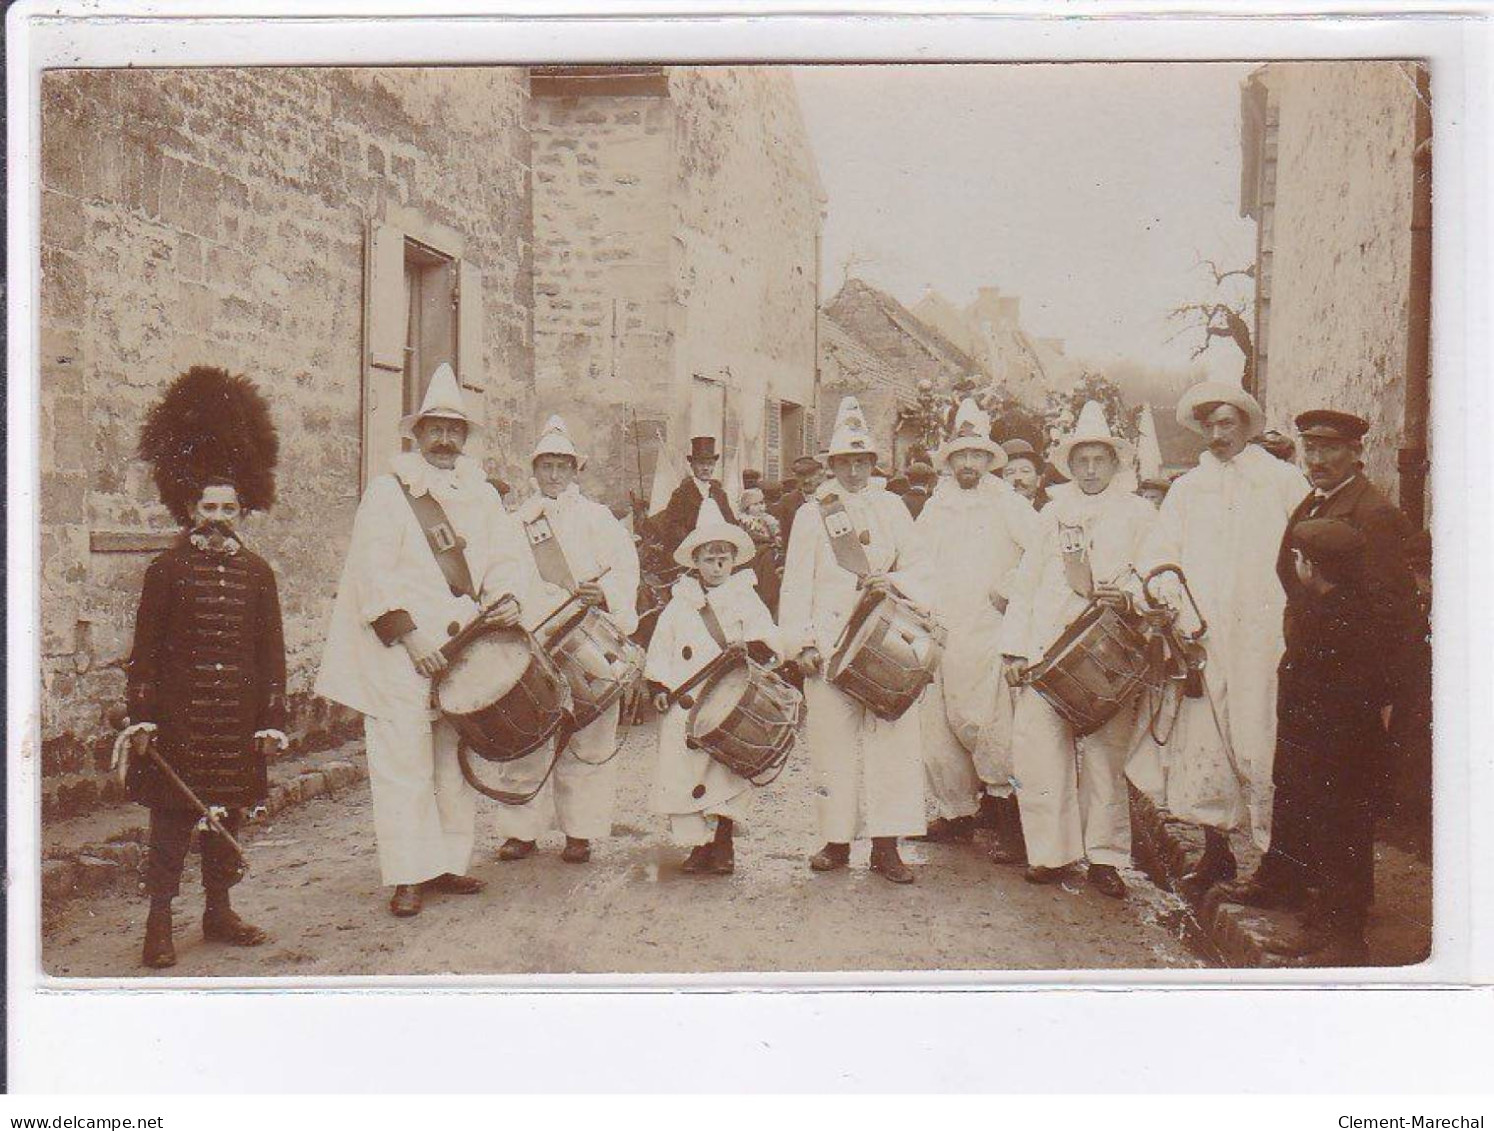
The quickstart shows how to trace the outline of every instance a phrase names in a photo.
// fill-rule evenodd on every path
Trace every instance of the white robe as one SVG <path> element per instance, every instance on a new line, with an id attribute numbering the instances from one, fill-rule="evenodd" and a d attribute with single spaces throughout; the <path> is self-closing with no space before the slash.
<path id="1" fill-rule="evenodd" d="M 1024 550 L 1036 541 L 1042 524 L 1030 503 L 999 478 L 984 474 L 975 488 L 966 491 L 951 477 L 943 479 L 914 524 L 937 567 L 934 608 L 947 628 L 948 639 L 935 681 L 920 707 L 926 784 L 937 815 L 950 819 L 976 813 L 983 786 L 999 796 L 1010 793 L 1012 694 L 1001 676 L 1000 632 L 1004 614 L 996 606 L 1009 600 Z"/>
<path id="2" fill-rule="evenodd" d="M 521 806 L 501 806 L 496 813 L 496 827 L 501 837 L 532 841 L 555 826 L 568 837 L 589 840 L 610 835 L 621 758 L 615 757 L 621 705 L 615 704 L 589 725 L 571 736 L 551 776 L 532 800 Z M 587 498 L 573 484 L 553 500 L 536 492 L 514 512 L 522 527 L 545 515 L 576 583 L 598 578 L 606 598 L 606 612 L 625 635 L 637 629 L 636 603 L 640 569 L 634 540 L 605 506 Z M 525 758 L 490 769 L 487 779 L 498 788 L 528 794 L 546 773 L 554 748 L 549 742 Z M 566 602 L 571 594 L 539 577 L 536 564 L 534 598 L 526 604 L 525 622 L 531 629 Z"/>
<path id="3" fill-rule="evenodd" d="M 694 574 L 687 574 L 673 585 L 671 600 L 661 613 L 648 649 L 644 678 L 675 691 L 722 652 L 700 614 L 708 599 L 728 643 L 759 641 L 781 655 L 781 634 L 755 589 L 755 575 L 744 569 L 716 588 L 704 589 Z M 665 713 L 659 724 L 657 758 L 650 797 L 651 811 L 668 815 L 676 841 L 690 845 L 705 843 L 708 831 L 703 816 L 711 814 L 741 819 L 751 784 L 702 750 L 689 749 L 686 744 L 689 707 L 677 701 Z M 705 688 L 697 687 L 692 694 L 693 703 Z"/>
<path id="4" fill-rule="evenodd" d="M 826 681 L 823 667 L 819 676 L 806 679 L 805 690 L 808 717 L 805 737 L 816 779 L 819 832 L 826 843 L 847 843 L 859 837 L 918 836 L 926 830 L 919 711 L 916 705 L 895 722 L 886 722 Z M 843 630 L 861 595 L 857 577 L 837 563 L 817 500 L 802 505 L 793 522 L 780 598 L 780 619 L 790 657 L 812 645 L 829 664 Z M 841 495 L 873 570 L 886 571 L 896 588 L 913 602 L 932 607 L 934 565 L 900 497 L 873 486 L 849 495 L 832 479 L 820 487 L 817 499 L 833 492 Z"/>
<path id="5" fill-rule="evenodd" d="M 1205 451 L 1197 467 L 1173 482 L 1142 558 L 1147 569 L 1166 563 L 1180 565 L 1208 624 L 1205 677 L 1209 698 L 1185 699 L 1163 756 L 1168 810 L 1182 819 L 1225 830 L 1249 826 L 1256 843 L 1264 850 L 1269 840 L 1276 717 L 1277 667 L 1282 654 L 1285 596 L 1274 569 L 1289 516 L 1311 488 L 1301 471 L 1251 444 L 1227 464 Z M 1180 623 L 1186 629 L 1197 625 L 1189 616 Z"/>
<path id="6" fill-rule="evenodd" d="M 1024 688 L 1018 696 L 1014 714 L 1012 748 L 1017 792 L 1030 864 L 1058 868 L 1085 857 L 1094 863 L 1120 867 L 1130 861 L 1130 828 L 1125 769 L 1132 747 L 1136 704 L 1132 703 L 1094 733 L 1081 738 L 1034 689 Z M 1089 603 L 1070 586 L 1060 552 L 1061 528 L 1078 528 L 1094 583 L 1112 583 L 1132 591 L 1137 588 L 1131 569 L 1156 518 L 1153 507 L 1114 481 L 1105 491 L 1087 497 L 1073 483 L 1056 487 L 1040 516 L 1041 530 L 1038 543 L 1023 557 L 1002 629 L 1002 652 L 1036 663 Z"/>
<path id="7" fill-rule="evenodd" d="M 419 629 L 442 641 L 479 614 L 479 605 L 466 595 L 453 595 L 400 486 L 401 479 L 417 494 L 432 492 L 465 545 L 464 554 L 483 606 L 511 593 L 523 602 L 533 585 L 533 569 L 519 529 L 475 461 L 461 456 L 450 473 L 433 467 L 416 451 L 395 457 L 393 471 L 372 482 L 358 509 L 315 689 L 318 694 L 363 713 L 381 868 L 385 884 L 417 883 L 448 872 L 464 872 L 469 864 L 474 835 L 475 793 L 457 771 L 454 736 L 430 707 L 430 680 L 417 672 L 402 644 L 383 645 L 372 624 L 388 612 L 403 609 Z"/>

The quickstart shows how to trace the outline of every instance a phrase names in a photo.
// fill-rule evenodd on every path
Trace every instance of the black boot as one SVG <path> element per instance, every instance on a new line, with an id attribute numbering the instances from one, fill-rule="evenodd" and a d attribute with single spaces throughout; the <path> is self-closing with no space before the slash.
<path id="1" fill-rule="evenodd" d="M 895 884 L 910 884 L 914 882 L 914 875 L 899 855 L 897 837 L 874 837 L 869 868 Z"/>
<path id="2" fill-rule="evenodd" d="M 1218 830 L 1204 827 L 1205 845 L 1204 850 L 1195 866 L 1179 880 L 1177 885 L 1179 893 L 1191 901 L 1198 901 L 1216 884 L 1235 879 L 1238 870 L 1236 859 L 1230 846 L 1227 834 Z"/>
<path id="3" fill-rule="evenodd" d="M 1015 795 L 1002 798 L 993 798 L 997 822 L 996 835 L 990 850 L 991 859 L 997 864 L 1012 865 L 1025 868 L 1028 862 L 1018 800 Z"/>
<path id="4" fill-rule="evenodd" d="M 202 922 L 204 940 L 222 942 L 235 946 L 246 947 L 262 945 L 269 937 L 265 931 L 241 919 L 231 908 L 227 889 L 207 892 L 207 903 Z"/>
<path id="5" fill-rule="evenodd" d="M 842 869 L 848 866 L 851 846 L 847 843 L 829 842 L 818 852 L 810 858 L 810 868 L 817 872 L 827 872 Z"/>
<path id="6" fill-rule="evenodd" d="M 172 935 L 172 922 L 171 899 L 152 899 L 146 922 L 145 937 L 142 952 L 142 965 L 151 968 L 160 969 L 174 966 L 177 962 Z"/>
<path id="7" fill-rule="evenodd" d="M 734 870 L 734 824 L 731 819 L 718 816 L 714 838 L 711 847 L 711 855 L 710 870 L 713 874 L 722 875 L 732 874 Z"/>
<path id="8" fill-rule="evenodd" d="M 924 834 L 912 837 L 908 839 L 932 843 L 965 843 L 973 839 L 976 818 L 972 815 L 953 818 L 938 817 L 929 823 Z"/>

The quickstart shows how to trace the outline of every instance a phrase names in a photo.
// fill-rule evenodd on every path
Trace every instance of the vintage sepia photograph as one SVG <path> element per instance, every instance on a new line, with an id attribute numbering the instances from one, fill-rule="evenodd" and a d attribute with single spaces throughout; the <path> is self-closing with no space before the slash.
<path id="1" fill-rule="evenodd" d="M 1432 69 L 1410 59 L 1239 62 L 71 67 L 40 75 L 38 432 L 40 845 L 40 931 L 44 974 L 65 981 L 465 976 L 921 974 L 1405 970 L 1427 961 L 1433 943 L 1431 406 Z"/>

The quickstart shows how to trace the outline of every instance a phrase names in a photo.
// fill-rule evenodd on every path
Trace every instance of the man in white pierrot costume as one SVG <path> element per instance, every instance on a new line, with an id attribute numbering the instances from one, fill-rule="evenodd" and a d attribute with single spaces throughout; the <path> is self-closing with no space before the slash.
<path id="1" fill-rule="evenodd" d="M 1086 402 L 1071 433 L 1057 447 L 1051 464 L 1070 481 L 1050 490 L 1050 501 L 1040 514 L 1041 529 L 1037 544 L 1023 557 L 1002 628 L 1002 648 L 1008 681 L 1016 684 L 1024 667 L 1037 663 L 1094 598 L 1123 604 L 1137 588 L 1133 569 L 1156 515 L 1152 506 L 1128 490 L 1119 474 L 1133 459 L 1130 444 L 1112 434 L 1099 402 Z M 1089 883 L 1104 894 L 1121 899 L 1127 891 L 1118 869 L 1130 863 L 1131 833 L 1125 768 L 1132 746 L 1136 704 L 1131 703 L 1093 733 L 1081 738 L 1037 691 L 1028 686 L 1019 693 L 1014 713 L 1012 751 L 1030 883 L 1052 883 L 1061 879 L 1067 866 L 1087 858 Z"/>
<path id="2" fill-rule="evenodd" d="M 1262 850 L 1269 844 L 1276 721 L 1277 668 L 1284 650 L 1283 619 L 1286 597 L 1276 571 L 1276 558 L 1289 517 L 1311 488 L 1302 471 L 1249 441 L 1261 433 L 1266 419 L 1259 403 L 1238 384 L 1207 380 L 1189 388 L 1177 406 L 1177 422 L 1209 441 L 1196 467 L 1174 481 L 1158 512 L 1158 521 L 1142 557 L 1146 569 L 1168 562 L 1180 566 L 1207 624 L 1204 698 L 1184 699 L 1163 755 L 1167 808 L 1176 816 L 1204 827 L 1205 851 L 1183 883 L 1198 892 L 1235 876 L 1237 868 L 1227 832 L 1246 827 Z M 1184 610 L 1181 628 L 1192 628 L 1186 602 L 1176 592 L 1168 597 Z"/>
<path id="3" fill-rule="evenodd" d="M 1020 831 L 1010 779 L 1012 692 L 1000 678 L 1000 630 L 1024 550 L 1036 542 L 1041 522 L 1031 503 L 995 474 L 1006 461 L 1005 451 L 990 438 L 991 418 L 968 398 L 957 409 L 953 435 L 937 453 L 946 472 L 915 523 L 916 530 L 936 564 L 935 609 L 949 633 L 933 686 L 920 705 L 926 785 L 936 813 L 926 835 L 931 842 L 971 840 L 977 813 L 985 807 L 999 833 L 995 853 L 1004 859 L 1020 860 Z"/>
<path id="4" fill-rule="evenodd" d="M 433 373 L 420 410 L 402 421 L 399 432 L 417 448 L 394 457 L 390 472 L 373 480 L 359 505 L 315 691 L 362 713 L 380 864 L 384 883 L 395 887 L 389 909 L 400 918 L 420 913 L 424 891 L 476 894 L 483 883 L 467 874 L 473 848 L 477 794 L 459 772 L 456 730 L 430 707 L 431 679 L 449 665 L 440 646 L 480 614 L 499 627 L 520 623 L 523 597 L 534 585 L 534 568 L 521 532 L 477 462 L 462 453 L 477 422 L 466 407 L 453 370 L 444 363 Z"/>
<path id="5" fill-rule="evenodd" d="M 585 462 L 560 415 L 550 416 L 530 458 L 535 491 L 515 511 L 540 578 L 540 590 L 525 609 L 525 623 L 534 628 L 574 596 L 579 603 L 605 611 L 624 635 L 637 629 L 636 600 L 641 570 L 633 538 L 605 506 L 584 496 L 577 481 Z M 519 860 L 535 854 L 539 836 L 557 823 L 566 840 L 560 858 L 569 864 L 589 861 L 592 840 L 610 835 L 620 759 L 614 757 L 622 705 L 620 700 L 587 726 L 571 735 L 558 763 L 541 790 L 528 804 L 500 807 L 496 828 L 506 839 L 498 853 L 500 860 Z M 507 767 L 505 773 L 520 783 L 538 761 L 547 766 L 553 749 L 548 745 Z"/>
<path id="6" fill-rule="evenodd" d="M 914 876 L 898 852 L 898 837 L 922 835 L 926 830 L 919 711 L 912 709 L 893 722 L 883 720 L 823 678 L 844 627 L 865 591 L 894 591 L 927 608 L 933 601 L 933 563 L 900 497 L 869 485 L 877 454 L 857 399 L 846 396 L 839 407 L 827 459 L 832 478 L 821 485 L 795 518 L 788 549 L 780 603 L 780 621 L 787 649 L 807 675 L 805 687 L 808 720 L 805 738 L 817 785 L 818 826 L 825 846 L 810 859 L 815 871 L 832 871 L 848 865 L 851 841 L 869 836 L 872 841 L 871 868 L 895 883 L 911 883 Z M 869 568 L 862 578 L 840 563 L 826 525 L 826 511 L 843 507 Z"/>

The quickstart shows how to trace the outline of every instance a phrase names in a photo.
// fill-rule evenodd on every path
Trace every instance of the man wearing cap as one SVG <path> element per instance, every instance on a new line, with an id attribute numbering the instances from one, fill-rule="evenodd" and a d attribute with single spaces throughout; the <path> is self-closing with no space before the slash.
<path id="1" fill-rule="evenodd" d="M 1207 626 L 1203 696 L 1181 699 L 1176 723 L 1164 753 L 1167 807 L 1176 816 L 1204 827 L 1206 850 L 1182 882 L 1192 895 L 1235 875 L 1237 868 L 1228 833 L 1245 827 L 1262 849 L 1268 841 L 1271 815 L 1271 769 L 1275 743 L 1277 668 L 1283 646 L 1281 620 L 1286 598 L 1274 565 L 1289 516 L 1309 489 L 1301 472 L 1249 441 L 1263 430 L 1264 414 L 1258 402 L 1240 387 L 1227 382 L 1205 381 L 1189 389 L 1178 403 L 1177 422 L 1209 441 L 1196 467 L 1173 481 L 1143 558 L 1146 570 L 1168 562 L 1180 566 Z M 1182 594 L 1168 593 L 1169 602 L 1187 608 Z M 1184 613 L 1181 628 L 1191 629 L 1191 613 Z"/>
<path id="2" fill-rule="evenodd" d="M 999 852 L 1010 862 L 1021 858 L 1021 833 L 1010 781 L 1012 692 L 1000 678 L 1000 630 L 1023 550 L 1036 543 L 1041 522 L 1029 503 L 992 472 L 1005 461 L 1005 453 L 990 437 L 990 420 L 971 399 L 958 409 L 954 434 L 938 455 L 948 472 L 914 525 L 937 566 L 934 607 L 948 632 L 945 649 L 931 689 L 920 705 L 926 787 L 937 813 L 926 834 L 930 841 L 970 841 L 978 811 L 988 809 L 1000 837 Z"/>
<path id="3" fill-rule="evenodd" d="M 789 542 L 779 614 L 787 652 L 809 676 L 804 686 L 809 718 L 805 737 L 817 786 L 817 816 L 824 847 L 810 859 L 814 871 L 846 868 L 853 839 L 872 838 L 871 868 L 895 883 L 912 883 L 913 875 L 898 853 L 898 837 L 920 835 L 926 828 L 918 713 L 912 709 L 894 721 L 883 720 L 825 679 L 825 667 L 863 594 L 895 591 L 926 607 L 932 600 L 933 562 L 900 498 L 868 485 L 877 454 L 857 399 L 847 396 L 840 405 L 829 451 L 831 477 L 800 510 Z"/>
<path id="4" fill-rule="evenodd" d="M 560 415 L 550 416 L 531 456 L 534 491 L 515 512 L 541 581 L 533 601 L 526 605 L 524 622 L 533 629 L 570 600 L 608 615 L 625 636 L 637 629 L 636 601 L 641 567 L 631 536 L 606 506 L 583 495 L 577 478 L 586 464 Z M 537 837 L 556 824 L 566 839 L 560 858 L 567 863 L 586 863 L 591 857 L 591 840 L 610 835 L 619 761 L 614 758 L 622 702 L 617 702 L 591 723 L 570 735 L 563 753 L 537 795 L 526 804 L 499 806 L 496 830 L 506 838 L 497 855 L 506 862 L 527 858 L 537 851 Z M 505 766 L 506 790 L 527 793 L 548 767 L 553 751 L 549 745 Z"/>
<path id="5" fill-rule="evenodd" d="M 1011 439 L 1001 445 L 1006 458 L 996 471 L 1020 495 L 1027 499 L 1039 511 L 1047 502 L 1047 493 L 1042 484 L 1042 468 L 1041 461 L 1032 445 L 1023 439 Z"/>
<path id="6" fill-rule="evenodd" d="M 812 498 L 823 479 L 824 463 L 810 455 L 801 455 L 793 461 L 792 467 L 797 483 L 794 489 L 786 492 L 782 497 L 774 513 L 779 521 L 783 543 L 786 547 L 789 542 L 795 517 L 805 502 Z"/>
<path id="7" fill-rule="evenodd" d="M 915 520 L 920 516 L 938 483 L 938 477 L 931 465 L 920 461 L 909 465 L 907 473 L 909 484 L 907 493 L 902 496 L 904 503 Z"/>
<path id="8" fill-rule="evenodd" d="M 695 527 L 702 500 L 708 497 L 713 499 L 727 522 L 735 523 L 736 519 L 721 483 L 713 477 L 719 459 L 714 436 L 699 436 L 691 438 L 691 447 L 687 460 L 692 473 L 674 491 L 665 507 L 655 518 L 653 526 L 663 541 L 665 548 L 670 555 Z"/>
<path id="9" fill-rule="evenodd" d="M 444 363 L 433 373 L 420 410 L 402 421 L 400 431 L 417 449 L 394 456 L 390 472 L 375 479 L 359 504 L 316 686 L 317 693 L 362 713 L 380 864 L 384 883 L 395 887 L 389 908 L 399 918 L 419 914 L 424 892 L 477 893 L 483 883 L 467 874 L 474 842 L 476 793 L 459 772 L 456 730 L 430 710 L 431 679 L 450 663 L 440 646 L 479 615 L 495 626 L 515 626 L 537 579 L 519 527 L 485 477 L 481 464 L 462 453 L 476 422 L 466 408 L 453 370 Z"/>
<path id="10" fill-rule="evenodd" d="M 1027 667 L 1038 662 L 1095 599 L 1123 605 L 1130 599 L 1123 589 L 1133 581 L 1133 567 L 1156 516 L 1151 506 L 1124 488 L 1117 474 L 1132 462 L 1131 444 L 1112 435 L 1099 402 L 1086 402 L 1071 434 L 1057 446 L 1052 463 L 1070 482 L 1055 487 L 1049 505 L 1040 513 L 1040 533 L 1018 569 L 1000 635 L 1007 681 L 1016 685 Z M 1131 837 L 1126 771 L 1135 717 L 1134 701 L 1096 730 L 1082 738 L 1036 690 L 1022 688 L 1014 709 L 1012 754 L 1030 882 L 1044 884 L 1060 881 L 1068 865 L 1087 858 L 1089 883 L 1104 895 L 1122 899 L 1127 891 L 1118 869 L 1130 863 Z"/>

